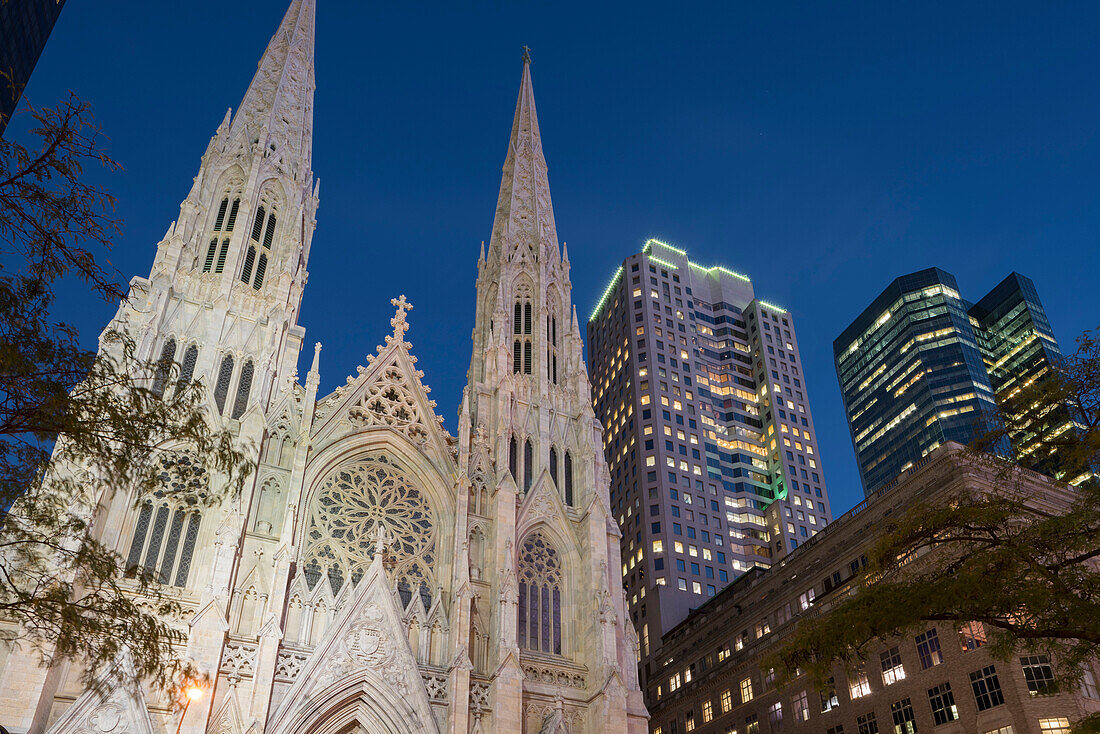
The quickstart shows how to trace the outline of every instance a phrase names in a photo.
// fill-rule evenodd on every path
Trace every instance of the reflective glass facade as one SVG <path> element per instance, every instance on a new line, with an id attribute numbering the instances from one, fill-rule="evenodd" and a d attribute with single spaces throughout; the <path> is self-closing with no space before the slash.
<path id="1" fill-rule="evenodd" d="M 0 3 L 0 69 L 3 73 L 0 77 L 0 136 L 4 131 L 8 120 L 15 109 L 22 91 L 27 83 L 64 4 L 64 0 L 13 0 Z"/>
<path id="2" fill-rule="evenodd" d="M 834 342 L 834 358 L 864 491 L 867 495 L 888 483 L 947 440 L 965 444 L 988 430 L 995 407 L 994 393 L 987 374 L 983 353 L 968 311 L 971 305 L 961 299 L 954 277 L 936 267 L 897 278 Z"/>
<path id="3" fill-rule="evenodd" d="M 1062 357 L 1033 282 L 1014 272 L 974 305 L 961 298 L 954 277 L 936 267 L 897 278 L 834 342 L 834 356 L 864 489 L 868 494 L 887 484 L 946 440 L 966 444 L 991 428 L 996 404 L 1027 384 L 1044 376 Z M 1043 471 L 1043 458 L 1034 456 L 1035 435 L 1012 435 L 1012 446 L 999 447 L 1007 454 L 1011 449 L 1023 464 Z"/>
<path id="4" fill-rule="evenodd" d="M 1045 377 L 1063 358 L 1033 282 L 1023 275 L 1013 272 L 970 310 L 983 351 L 988 374 L 998 402 L 1011 397 L 1021 388 Z M 1041 471 L 1048 471 L 1047 457 L 1037 455 L 1037 435 L 1021 431 L 1010 436 L 1017 460 L 1022 464 Z M 1066 431 L 1073 425 L 1068 412 L 1064 412 L 1060 421 L 1053 422 L 1047 429 L 1049 433 Z"/>

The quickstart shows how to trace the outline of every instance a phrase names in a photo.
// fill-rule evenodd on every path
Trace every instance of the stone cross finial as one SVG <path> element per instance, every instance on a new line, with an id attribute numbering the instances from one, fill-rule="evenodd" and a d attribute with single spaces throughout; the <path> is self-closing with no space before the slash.
<path id="1" fill-rule="evenodd" d="M 523 61 L 526 63 L 531 63 L 530 48 L 524 44 L 523 49 L 524 50 Z"/>
<path id="2" fill-rule="evenodd" d="M 405 334 L 408 329 L 408 324 L 405 317 L 406 311 L 411 311 L 414 307 L 406 298 L 404 293 L 397 298 L 391 299 L 391 304 L 397 308 L 397 312 L 391 320 L 391 324 L 394 328 L 394 337 L 403 340 Z"/>
<path id="3" fill-rule="evenodd" d="M 388 534 L 384 525 L 381 521 L 376 524 L 375 541 L 375 553 L 377 556 L 381 556 L 385 553 L 385 548 L 389 540 Z"/>

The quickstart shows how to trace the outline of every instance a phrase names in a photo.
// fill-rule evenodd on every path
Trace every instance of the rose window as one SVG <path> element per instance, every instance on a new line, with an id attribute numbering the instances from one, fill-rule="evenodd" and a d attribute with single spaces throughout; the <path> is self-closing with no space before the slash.
<path id="1" fill-rule="evenodd" d="M 404 604 L 410 601 L 414 592 L 419 593 L 426 607 L 430 607 L 431 595 L 434 590 L 433 568 L 435 548 L 434 513 L 419 489 L 412 484 L 402 468 L 387 456 L 379 455 L 348 463 L 337 469 L 322 482 L 312 501 L 303 560 L 303 571 L 307 585 L 312 590 L 325 576 L 335 596 L 348 579 L 357 583 L 373 559 L 379 526 L 384 528 L 387 538 L 385 564 L 389 577 L 397 586 Z"/>

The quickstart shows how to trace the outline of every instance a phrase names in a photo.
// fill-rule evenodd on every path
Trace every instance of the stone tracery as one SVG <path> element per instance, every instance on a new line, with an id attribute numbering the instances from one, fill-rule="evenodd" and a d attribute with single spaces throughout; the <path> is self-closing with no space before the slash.
<path id="1" fill-rule="evenodd" d="M 348 578 L 357 583 L 374 556 L 377 531 L 381 525 L 391 540 L 386 551 L 386 563 L 391 581 L 395 583 L 405 605 L 409 602 L 413 593 L 417 591 L 428 609 L 435 586 L 434 567 L 436 550 L 435 514 L 421 491 L 410 480 L 403 468 L 386 455 L 380 454 L 349 462 L 336 469 L 320 484 L 311 504 L 303 560 L 305 580 L 311 591 L 325 575 L 335 596 Z"/>

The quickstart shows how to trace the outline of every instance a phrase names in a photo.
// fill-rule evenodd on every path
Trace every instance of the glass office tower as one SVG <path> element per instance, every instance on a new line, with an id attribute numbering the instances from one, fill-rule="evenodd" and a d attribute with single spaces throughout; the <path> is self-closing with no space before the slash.
<path id="1" fill-rule="evenodd" d="M 2 135 L 8 121 L 13 113 L 64 4 L 64 0 L 14 0 L 0 3 L 0 135 Z"/>
<path id="2" fill-rule="evenodd" d="M 936 267 L 899 277 L 834 341 L 834 359 L 865 494 L 869 494 L 891 482 L 941 444 L 952 440 L 966 445 L 994 427 L 997 403 L 1022 385 L 1043 376 L 1061 356 L 1032 281 L 1014 272 L 974 306 L 961 297 L 954 276 Z M 993 447 L 1007 453 L 1014 450 L 1022 463 L 1039 468 L 1025 457 L 1033 451 L 1034 436 L 1012 436 L 1012 446 Z"/>
<path id="3" fill-rule="evenodd" d="M 1033 282 L 1023 275 L 1012 273 L 970 309 L 983 350 L 988 374 L 998 403 L 1014 396 L 1021 388 L 1043 379 L 1062 361 L 1062 355 Z M 1030 468 L 1052 474 L 1058 473 L 1050 465 L 1050 456 L 1042 454 L 1038 433 L 1025 430 L 1011 433 L 1010 437 L 1017 462 Z M 1073 423 L 1068 409 L 1058 412 L 1056 419 L 1047 422 L 1044 432 L 1049 437 L 1072 429 Z"/>
<path id="4" fill-rule="evenodd" d="M 834 358 L 864 491 L 868 495 L 896 477 L 948 440 L 966 444 L 989 429 L 996 403 L 979 342 L 968 313 L 970 305 L 961 299 L 954 277 L 936 267 L 899 277 L 834 341 Z"/>

